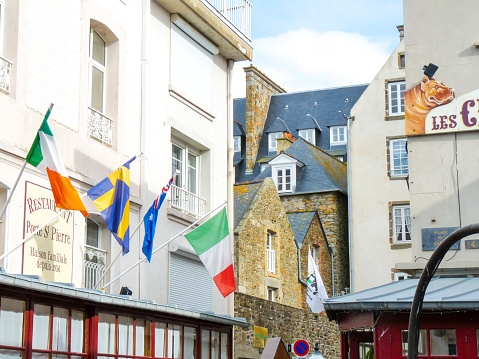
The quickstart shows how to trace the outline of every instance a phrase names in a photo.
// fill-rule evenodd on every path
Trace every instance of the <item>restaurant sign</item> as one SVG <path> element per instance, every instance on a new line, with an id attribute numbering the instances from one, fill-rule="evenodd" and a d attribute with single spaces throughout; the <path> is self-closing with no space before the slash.
<path id="1" fill-rule="evenodd" d="M 43 225 L 57 215 L 60 211 L 56 206 L 52 191 L 48 189 L 30 182 L 26 182 L 25 201 L 24 232 L 24 238 L 34 233 L 33 237 L 24 243 L 23 248 L 23 274 L 38 275 L 46 281 L 71 283 L 72 279 L 72 270 L 74 227 L 73 211 L 65 211 L 55 219 L 46 225 L 43 229 L 38 229 Z"/>

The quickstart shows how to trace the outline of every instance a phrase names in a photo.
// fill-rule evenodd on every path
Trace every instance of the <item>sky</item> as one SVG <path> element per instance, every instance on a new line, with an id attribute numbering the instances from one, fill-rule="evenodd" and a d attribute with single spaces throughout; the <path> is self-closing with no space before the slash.
<path id="1" fill-rule="evenodd" d="M 399 43 L 399 33 L 396 26 L 403 24 L 403 15 L 402 0 L 299 0 L 295 1 L 277 0 L 249 0 L 252 4 L 252 25 L 253 61 L 235 62 L 233 85 L 233 98 L 245 97 L 245 77 L 243 67 L 253 65 L 288 92 L 293 92 L 369 83 L 374 77 Z"/>

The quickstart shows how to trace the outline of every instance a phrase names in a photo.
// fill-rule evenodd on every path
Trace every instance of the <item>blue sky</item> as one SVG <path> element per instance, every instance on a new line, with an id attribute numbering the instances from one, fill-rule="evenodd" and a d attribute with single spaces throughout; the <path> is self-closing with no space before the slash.
<path id="1" fill-rule="evenodd" d="M 402 0 L 300 0 L 296 1 L 276 0 L 250 0 L 253 5 L 252 16 L 253 59 L 251 63 L 288 92 L 317 89 L 366 83 L 370 82 L 399 43 L 399 35 L 396 26 L 403 24 Z M 243 67 L 248 66 L 250 62 L 235 63 L 234 97 L 244 97 L 245 85 Z"/>

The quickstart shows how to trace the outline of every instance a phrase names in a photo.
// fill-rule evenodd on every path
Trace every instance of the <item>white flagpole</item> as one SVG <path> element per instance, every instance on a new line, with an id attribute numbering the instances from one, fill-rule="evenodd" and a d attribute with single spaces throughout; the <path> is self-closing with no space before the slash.
<path id="1" fill-rule="evenodd" d="M 216 211 L 227 203 L 226 201 L 199 219 L 194 222 L 177 234 L 161 245 L 152 252 L 152 255 L 158 251 L 178 237 L 182 235 L 182 234 L 202 220 Z M 145 257 L 136 263 L 116 277 L 107 283 L 103 288 L 103 289 L 107 287 L 112 283 L 124 275 L 137 266 L 143 262 L 147 260 L 147 258 Z"/>
<path id="2" fill-rule="evenodd" d="M 0 256 L 0 260 L 1 260 L 10 254 L 15 250 L 18 248 L 35 235 L 35 233 L 41 230 L 57 218 L 68 210 L 62 209 L 55 216 L 50 219 L 40 227 L 30 234 L 23 238 L 21 242 L 7 252 Z M 80 198 L 80 199 L 86 196 L 85 192 Z"/>

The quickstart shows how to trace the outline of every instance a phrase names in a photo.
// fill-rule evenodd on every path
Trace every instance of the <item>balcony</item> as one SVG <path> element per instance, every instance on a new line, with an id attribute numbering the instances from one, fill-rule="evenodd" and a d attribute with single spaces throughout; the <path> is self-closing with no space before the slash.
<path id="1" fill-rule="evenodd" d="M 251 39 L 251 10 L 252 6 L 250 2 L 246 0 L 201 0 L 209 7 L 214 9 L 220 18 L 221 17 L 229 25 L 231 25 L 249 40 Z"/>
<path id="2" fill-rule="evenodd" d="M 83 288 L 87 288 L 94 289 L 97 284 L 98 280 L 104 275 L 106 268 L 106 258 L 107 252 L 104 250 L 86 245 L 85 246 L 84 258 L 83 267 L 83 282 L 82 284 Z M 105 277 L 103 277 L 100 283 L 101 288 L 105 283 Z"/>
<path id="3" fill-rule="evenodd" d="M 207 201 L 204 199 L 194 194 L 174 185 L 171 185 L 171 200 L 170 198 L 171 207 L 189 215 L 199 218 L 203 217 L 206 213 L 206 207 Z"/>
<path id="4" fill-rule="evenodd" d="M 0 56 L 0 89 L 8 93 L 10 93 L 11 74 L 12 68 L 12 62 Z"/>
<path id="5" fill-rule="evenodd" d="M 270 249 L 267 249 L 267 271 L 270 273 L 274 274 L 275 272 L 275 251 Z"/>
<path id="6" fill-rule="evenodd" d="M 98 140 L 103 143 L 108 145 L 112 145 L 112 134 L 113 120 L 92 108 L 89 106 L 88 123 L 88 134 L 89 136 Z"/>

